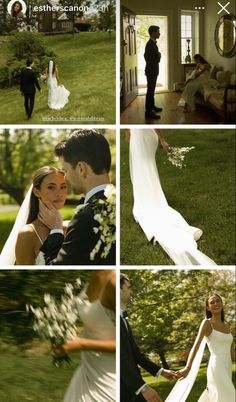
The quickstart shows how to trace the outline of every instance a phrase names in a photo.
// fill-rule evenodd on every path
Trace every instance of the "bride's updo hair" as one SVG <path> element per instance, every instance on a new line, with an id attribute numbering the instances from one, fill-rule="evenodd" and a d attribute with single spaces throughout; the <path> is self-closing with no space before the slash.
<path id="1" fill-rule="evenodd" d="M 209 295 L 206 300 L 206 318 L 210 318 L 212 317 L 212 313 L 208 310 L 209 305 L 208 302 L 209 304 L 209 299 L 213 296 L 215 296 L 219 298 L 223 305 L 223 301 L 220 295 L 216 293 L 213 293 Z M 222 307 L 221 314 L 221 321 L 224 322 L 224 310 Z"/>
<path id="2" fill-rule="evenodd" d="M 35 172 L 32 183 L 33 187 L 33 188 L 40 189 L 42 183 L 45 177 L 46 177 L 52 173 L 57 172 L 61 173 L 64 177 L 66 173 L 62 170 L 52 167 L 44 166 Z M 39 200 L 38 198 L 34 193 L 32 188 L 30 199 L 29 213 L 28 215 L 27 222 L 25 223 L 29 224 L 36 220 L 38 215 L 39 209 Z"/>

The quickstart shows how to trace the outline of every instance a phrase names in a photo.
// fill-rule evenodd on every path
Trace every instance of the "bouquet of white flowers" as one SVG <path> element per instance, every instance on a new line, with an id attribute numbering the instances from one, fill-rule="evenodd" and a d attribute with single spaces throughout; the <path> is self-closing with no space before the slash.
<path id="1" fill-rule="evenodd" d="M 99 251 L 103 245 L 103 250 L 101 254 L 101 258 L 106 258 L 110 250 L 113 243 L 115 243 L 116 237 L 116 191 L 113 185 L 108 185 L 105 190 L 104 194 L 106 198 L 104 199 L 94 200 L 93 204 L 94 214 L 94 220 L 99 223 L 99 226 L 94 227 L 93 229 L 95 233 L 100 233 L 99 239 L 94 248 L 90 254 L 90 260 L 93 261 L 96 255 Z"/>
<path id="2" fill-rule="evenodd" d="M 168 157 L 168 161 L 173 165 L 181 169 L 184 165 L 184 160 L 187 153 L 191 150 L 195 148 L 196 147 L 170 147 L 167 155 Z"/>
<path id="3" fill-rule="evenodd" d="M 26 310 L 33 313 L 34 319 L 33 330 L 38 334 L 40 338 L 48 340 L 53 344 L 63 344 L 68 341 L 74 339 L 77 335 L 77 325 L 79 317 L 78 312 L 78 302 L 79 298 L 74 293 L 74 285 L 67 283 L 64 289 L 64 293 L 61 297 L 60 302 L 56 301 L 50 294 L 44 294 L 44 301 L 45 305 L 43 308 L 39 307 L 34 307 L 31 305 L 26 305 Z M 70 363 L 69 357 L 66 353 L 64 356 L 60 357 L 53 356 L 53 363 L 56 367 L 60 367 L 65 362 Z M 76 287 L 78 288 L 82 285 L 79 277 L 76 282 Z"/>

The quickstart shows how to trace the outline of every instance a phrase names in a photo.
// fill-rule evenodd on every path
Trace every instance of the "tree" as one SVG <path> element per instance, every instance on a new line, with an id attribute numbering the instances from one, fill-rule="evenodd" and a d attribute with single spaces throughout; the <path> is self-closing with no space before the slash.
<path id="1" fill-rule="evenodd" d="M 110 36 L 111 36 L 111 31 L 115 29 L 116 23 L 116 1 L 114 0 L 96 0 L 95 2 L 95 6 L 96 6 L 98 11 L 99 23 L 100 29 L 107 31 L 108 31 Z"/>
<path id="2" fill-rule="evenodd" d="M 33 173 L 39 168 L 47 164 L 56 164 L 53 160 L 53 153 L 52 138 L 48 135 L 50 131 L 39 129 L 32 130 L 28 129 L 11 130 L 5 129 L 0 131 L 0 189 L 8 194 L 19 204 L 21 204 L 24 198 L 25 191 L 30 184 Z"/>
<path id="3" fill-rule="evenodd" d="M 89 6 L 91 2 L 90 0 L 59 0 L 59 4 L 63 6 L 64 7 L 68 7 L 68 11 L 66 11 L 66 15 L 69 21 L 71 21 L 73 26 L 72 31 L 73 35 L 75 31 L 75 27 L 76 19 L 77 18 L 83 17 L 84 13 Z"/>

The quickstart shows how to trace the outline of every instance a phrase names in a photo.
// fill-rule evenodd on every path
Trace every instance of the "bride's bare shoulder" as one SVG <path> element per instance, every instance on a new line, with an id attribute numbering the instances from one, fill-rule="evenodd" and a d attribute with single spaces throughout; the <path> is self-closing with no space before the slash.
<path id="1" fill-rule="evenodd" d="M 18 236 L 22 238 L 26 238 L 28 239 L 36 236 L 35 235 L 35 234 L 32 224 L 27 224 L 23 226 L 19 232 Z"/>

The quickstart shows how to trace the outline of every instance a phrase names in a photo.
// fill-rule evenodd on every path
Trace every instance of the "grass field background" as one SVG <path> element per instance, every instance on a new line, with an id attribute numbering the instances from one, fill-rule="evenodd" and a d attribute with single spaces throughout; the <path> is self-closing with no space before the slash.
<path id="1" fill-rule="evenodd" d="M 80 353 L 75 352 L 70 354 L 72 361 L 71 365 L 58 369 L 54 368 L 51 362 L 50 352 L 45 355 L 33 355 L 26 357 L 24 352 L 17 352 L 1 350 L 0 385 L 0 401 L 5 402 L 62 402 L 64 394 L 73 374 L 80 362 Z M 145 381 L 157 391 L 164 401 L 174 385 L 174 381 L 170 382 L 162 377 L 156 379 L 144 372 L 142 374 Z M 197 402 L 206 385 L 206 363 L 200 368 L 196 382 L 186 402 Z M 233 364 L 234 382 L 235 384 L 235 376 L 236 366 Z M 175 371 L 181 367 L 174 367 Z"/>
<path id="2" fill-rule="evenodd" d="M 68 104 L 60 111 L 50 110 L 47 105 L 47 96 L 48 92 L 46 83 L 40 82 L 42 93 L 41 95 L 37 90 L 34 111 L 31 121 L 26 118 L 24 110 L 24 98 L 20 95 L 19 86 L 6 89 L 0 89 L 0 124 L 93 124 L 110 124 L 115 123 L 115 105 L 116 75 L 115 70 L 116 66 L 115 57 L 115 34 L 113 33 L 110 40 L 107 32 L 82 32 L 72 37 L 71 34 L 48 36 L 44 37 L 44 41 L 49 49 L 53 51 L 58 57 L 56 58 L 58 65 L 60 82 L 71 92 Z M 9 55 L 8 45 L 9 37 L 5 36 L 0 36 L 0 57 L 0 66 L 4 64 Z"/>
<path id="3" fill-rule="evenodd" d="M 181 213 L 188 223 L 203 230 L 203 237 L 198 243 L 199 249 L 211 258 L 219 265 L 234 265 L 235 261 L 235 135 L 234 130 L 208 129 L 171 129 L 173 130 L 161 130 L 171 146 L 192 146 L 196 147 L 186 156 L 186 167 L 181 170 L 171 165 L 167 160 L 166 156 L 160 146 L 157 152 L 156 157 L 162 187 L 169 205 Z M 133 199 L 129 170 L 129 147 L 122 132 L 121 135 L 121 223 L 121 264 L 126 265 L 172 265 L 172 262 L 159 245 L 153 246 L 146 238 L 140 227 L 136 224 L 132 215 Z"/>

